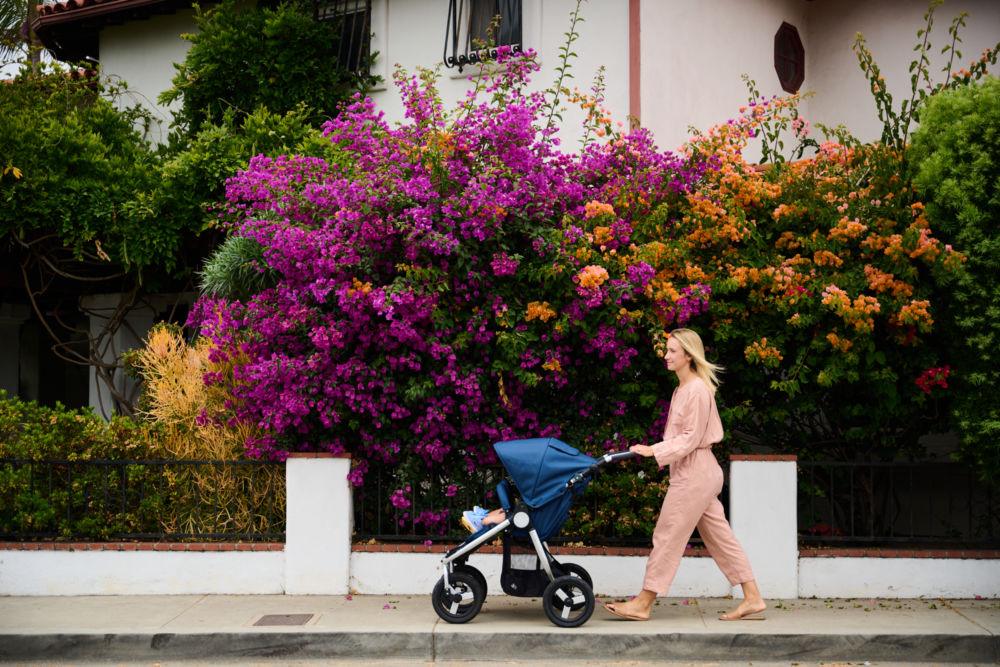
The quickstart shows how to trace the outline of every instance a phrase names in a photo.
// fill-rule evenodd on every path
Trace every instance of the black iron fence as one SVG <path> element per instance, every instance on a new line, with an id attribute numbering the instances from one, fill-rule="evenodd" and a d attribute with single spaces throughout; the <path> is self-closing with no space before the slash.
<path id="1" fill-rule="evenodd" d="M 166 460 L 52 460 L 0 459 L 0 539 L 31 540 L 39 539 L 283 541 L 285 529 L 284 464 L 254 461 Z"/>
<path id="2" fill-rule="evenodd" d="M 948 462 L 887 462 L 799 462 L 798 514 L 800 543 L 806 545 L 899 546 L 903 544 L 917 546 L 956 546 L 992 548 L 1000 545 L 1000 521 L 994 489 L 979 480 L 973 470 L 963 464 Z"/>
<path id="3" fill-rule="evenodd" d="M 506 474 L 501 465 L 478 469 L 458 476 L 451 474 L 441 479 L 433 474 L 418 481 L 388 470 L 373 471 L 366 476 L 364 485 L 354 490 L 354 540 L 359 541 L 394 542 L 457 541 L 469 535 L 459 522 L 462 512 L 478 505 L 491 509 L 499 506 L 494 489 Z M 549 540 L 550 545 L 577 544 L 612 546 L 649 546 L 651 533 L 666 486 L 655 479 L 638 479 L 628 487 L 646 487 L 642 495 L 623 490 L 618 483 L 620 471 L 599 474 L 584 494 L 571 507 L 567 521 L 559 535 Z M 696 535 L 691 541 L 696 547 L 702 543 Z M 636 478 L 635 470 L 627 473 Z"/>
<path id="4" fill-rule="evenodd" d="M 54 460 L 0 459 L 0 539 L 195 540 L 283 541 L 285 528 L 284 465 L 279 463 L 252 461 L 151 460 Z M 801 545 L 1000 547 L 1000 521 L 994 489 L 979 481 L 972 469 L 957 463 L 911 463 L 799 462 L 798 511 Z M 397 471 L 371 471 L 362 487 L 354 489 L 355 541 L 456 541 L 466 535 L 459 522 L 460 513 L 476 504 L 491 508 L 498 505 L 494 489 L 505 474 L 501 466 L 477 468 L 460 476 L 431 475 L 408 479 Z M 647 546 L 665 486 L 655 479 L 639 480 L 635 471 L 621 472 L 647 491 L 638 495 L 616 472 L 597 479 L 573 507 L 565 527 L 552 544 Z"/>

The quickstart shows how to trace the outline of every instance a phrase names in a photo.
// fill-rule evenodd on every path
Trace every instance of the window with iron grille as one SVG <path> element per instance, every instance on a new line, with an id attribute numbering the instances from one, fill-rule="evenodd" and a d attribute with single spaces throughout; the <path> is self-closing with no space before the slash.
<path id="1" fill-rule="evenodd" d="M 371 32 L 371 0 L 314 0 L 315 18 L 320 21 L 336 22 L 340 27 L 340 37 L 338 59 L 340 65 L 353 72 L 367 72 L 370 64 Z"/>
<path id="2" fill-rule="evenodd" d="M 449 0 L 446 36 L 443 60 L 447 67 L 457 67 L 461 72 L 465 65 L 478 62 L 485 57 L 495 57 L 497 46 L 510 46 L 516 51 L 522 49 L 522 0 Z"/>

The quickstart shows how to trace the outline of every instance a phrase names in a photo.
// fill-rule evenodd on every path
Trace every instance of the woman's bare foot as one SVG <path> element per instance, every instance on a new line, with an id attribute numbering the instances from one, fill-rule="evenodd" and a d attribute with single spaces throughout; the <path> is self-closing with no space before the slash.
<path id="1" fill-rule="evenodd" d="M 638 596 L 626 602 L 618 603 L 605 603 L 605 608 L 614 615 L 627 620 L 645 621 L 649 619 L 652 606 L 656 596 L 655 593 L 643 590 Z"/>
<path id="2" fill-rule="evenodd" d="M 736 608 L 721 615 L 718 619 L 726 621 L 747 620 L 763 620 L 763 613 L 767 607 L 766 603 L 760 598 L 754 599 L 744 599 Z"/>

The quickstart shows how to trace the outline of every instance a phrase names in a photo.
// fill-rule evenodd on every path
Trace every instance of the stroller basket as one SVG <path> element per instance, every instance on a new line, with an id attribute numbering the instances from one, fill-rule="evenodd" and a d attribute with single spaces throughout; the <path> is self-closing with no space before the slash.
<path id="1" fill-rule="evenodd" d="M 578 564 L 558 562 L 550 553 L 544 541 L 556 535 L 567 519 L 574 500 L 581 495 L 599 467 L 605 463 L 636 457 L 630 452 L 611 454 L 595 459 L 554 438 L 498 442 L 493 447 L 509 476 L 497 486 L 497 494 L 507 518 L 494 526 L 487 526 L 447 553 L 442 562 L 442 575 L 432 594 L 432 604 L 440 617 L 450 623 L 464 623 L 478 615 L 487 591 L 486 579 L 480 571 L 466 562 L 480 546 L 502 536 L 504 548 L 500 581 L 502 589 L 509 595 L 528 597 L 542 596 L 545 613 L 554 624 L 563 627 L 576 627 L 586 622 L 593 612 L 595 602 L 590 574 Z M 518 542 L 528 544 L 533 550 L 526 554 L 514 553 L 512 545 Z"/>

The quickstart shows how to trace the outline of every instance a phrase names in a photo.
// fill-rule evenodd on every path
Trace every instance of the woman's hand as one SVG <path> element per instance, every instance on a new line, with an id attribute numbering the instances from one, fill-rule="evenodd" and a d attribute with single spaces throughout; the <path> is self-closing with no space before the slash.
<path id="1" fill-rule="evenodd" d="M 630 451 L 644 457 L 652 457 L 654 454 L 652 446 L 638 444 L 630 446 L 629 451 Z"/>

